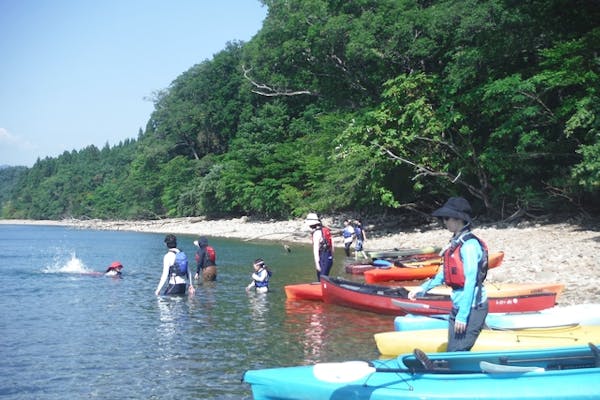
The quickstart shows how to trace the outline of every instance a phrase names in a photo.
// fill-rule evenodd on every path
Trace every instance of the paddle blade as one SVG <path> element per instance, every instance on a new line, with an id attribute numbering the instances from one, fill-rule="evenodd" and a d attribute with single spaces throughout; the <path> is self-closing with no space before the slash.
<path id="1" fill-rule="evenodd" d="M 313 373 L 316 379 L 326 382 L 335 383 L 345 383 L 355 381 L 364 378 L 373 373 L 376 372 L 376 368 L 370 366 L 367 362 L 361 361 L 348 361 L 346 362 L 322 363 L 315 364 L 313 367 Z"/>

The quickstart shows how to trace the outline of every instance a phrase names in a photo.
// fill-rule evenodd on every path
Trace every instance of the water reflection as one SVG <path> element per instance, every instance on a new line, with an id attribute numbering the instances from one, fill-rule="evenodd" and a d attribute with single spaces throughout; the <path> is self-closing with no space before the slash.
<path id="1" fill-rule="evenodd" d="M 375 359 L 378 354 L 373 338 L 374 333 L 393 329 L 393 318 L 349 309 L 317 301 L 289 301 L 285 302 L 286 318 L 286 327 L 290 335 L 296 335 L 298 341 L 302 347 L 304 364 L 345 360 L 351 354 L 358 359 Z M 371 343 L 370 347 L 364 344 Z"/>

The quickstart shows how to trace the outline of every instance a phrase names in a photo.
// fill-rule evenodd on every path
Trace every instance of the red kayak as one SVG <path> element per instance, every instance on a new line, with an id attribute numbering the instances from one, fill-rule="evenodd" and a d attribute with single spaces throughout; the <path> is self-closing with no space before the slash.
<path id="1" fill-rule="evenodd" d="M 373 269 L 364 272 L 365 283 L 374 283 L 388 281 L 396 281 L 419 280 L 426 279 L 434 276 L 437 272 L 442 261 L 440 256 L 436 262 L 433 260 L 427 260 L 421 263 L 408 263 L 404 266 L 396 267 L 396 266 L 385 269 L 381 268 Z M 503 252 L 489 253 L 489 268 L 495 268 L 501 265 L 504 256 Z"/>
<path id="2" fill-rule="evenodd" d="M 420 314 L 447 314 L 453 306 L 449 295 L 442 295 L 428 294 L 411 301 L 407 298 L 408 290 L 403 287 L 393 287 L 365 284 L 332 277 L 321 276 L 322 295 L 324 302 L 381 314 L 400 315 L 406 314 L 406 310 L 404 310 L 391 300 L 411 302 Z M 501 313 L 538 311 L 553 307 L 556 303 L 557 292 L 538 292 L 527 295 L 488 298 L 490 313 Z"/>

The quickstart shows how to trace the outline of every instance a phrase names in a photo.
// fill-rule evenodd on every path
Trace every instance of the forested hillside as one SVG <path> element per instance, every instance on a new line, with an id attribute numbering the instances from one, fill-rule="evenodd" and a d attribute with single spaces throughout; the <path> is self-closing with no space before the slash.
<path id="1" fill-rule="evenodd" d="M 152 218 L 201 215 L 216 216 L 250 215 L 272 218 L 299 216 L 309 211 L 370 213 L 409 209 L 427 212 L 451 195 L 462 195 L 472 200 L 477 212 L 495 218 L 569 211 L 595 213 L 600 202 L 600 2 L 585 0 L 457 0 L 453 1 L 381 0 L 263 0 L 269 11 L 260 31 L 248 43 L 233 42 L 211 59 L 193 66 L 155 96 L 153 110 L 146 127 L 136 138 L 101 150 L 93 146 L 36 162 L 34 166 L 13 180 L 15 190 L 1 199 L 3 218 Z"/>

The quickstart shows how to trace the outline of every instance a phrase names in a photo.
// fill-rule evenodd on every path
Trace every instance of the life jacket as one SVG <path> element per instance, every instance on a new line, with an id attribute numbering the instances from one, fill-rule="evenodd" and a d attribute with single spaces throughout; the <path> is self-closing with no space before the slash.
<path id="1" fill-rule="evenodd" d="M 186 277 L 188 273 L 188 260 L 186 254 L 182 251 L 176 252 L 173 250 L 169 250 L 175 253 L 175 260 L 174 264 L 170 268 L 170 275 L 174 275 Z"/>
<path id="2" fill-rule="evenodd" d="M 196 252 L 195 256 L 195 260 L 197 264 L 199 264 L 202 269 L 209 266 L 216 266 L 216 253 L 213 247 L 206 245 L 203 252 L 201 248 L 201 250 Z M 199 257 L 202 252 L 204 258 L 202 261 Z"/>
<path id="3" fill-rule="evenodd" d="M 267 277 L 265 280 L 261 281 L 256 281 L 255 279 L 255 287 L 259 288 L 260 287 L 267 287 L 269 283 L 269 280 L 272 275 L 272 271 L 265 267 L 264 269 L 265 269 L 267 273 Z M 263 270 L 260 270 L 257 272 L 261 272 Z"/>
<path id="4" fill-rule="evenodd" d="M 364 235 L 361 227 L 357 226 L 354 229 L 357 240 L 362 241 L 364 241 Z"/>
<path id="5" fill-rule="evenodd" d="M 322 239 L 320 240 L 319 247 L 319 253 L 321 254 L 327 251 L 332 252 L 333 246 L 331 231 L 328 227 L 324 226 L 321 226 L 321 227 L 317 229 L 320 229 L 322 233 Z"/>
<path id="6" fill-rule="evenodd" d="M 211 246 L 206 246 L 206 252 L 209 260 L 211 264 L 208 265 L 216 265 L 216 253 L 213 247 Z"/>
<path id="7" fill-rule="evenodd" d="M 444 279 L 445 284 L 455 289 L 459 289 L 464 287 L 465 279 L 463 262 L 460 256 L 460 250 L 462 246 L 467 240 L 476 239 L 482 247 L 483 254 L 481 259 L 478 264 L 477 280 L 476 285 L 481 286 L 487 275 L 488 267 L 488 249 L 486 243 L 470 232 L 467 232 L 461 235 L 457 239 L 452 241 L 451 246 L 444 252 L 443 257 Z"/>

